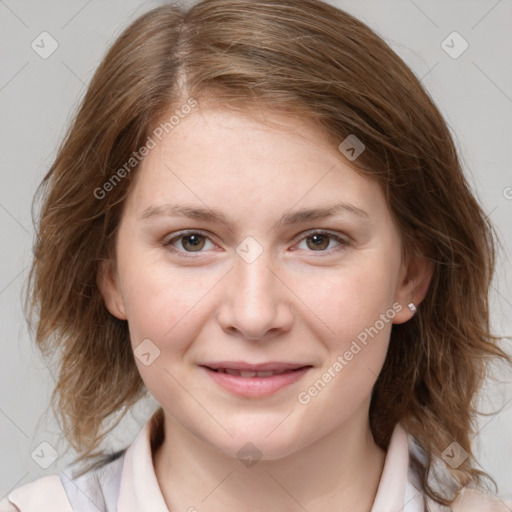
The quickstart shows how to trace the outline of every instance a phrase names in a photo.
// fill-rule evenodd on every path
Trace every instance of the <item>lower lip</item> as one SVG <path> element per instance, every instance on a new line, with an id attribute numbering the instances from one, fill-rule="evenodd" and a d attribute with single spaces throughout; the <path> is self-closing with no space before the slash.
<path id="1" fill-rule="evenodd" d="M 201 367 L 219 386 L 235 394 L 246 397 L 261 397 L 271 395 L 301 379 L 311 367 L 306 367 L 276 375 L 268 377 L 242 377 L 225 373 L 217 372 L 205 367 Z"/>

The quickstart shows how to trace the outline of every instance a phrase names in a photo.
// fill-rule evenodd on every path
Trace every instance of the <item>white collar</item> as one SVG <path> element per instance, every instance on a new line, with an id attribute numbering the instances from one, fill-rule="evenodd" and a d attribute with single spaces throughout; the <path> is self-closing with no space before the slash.
<path id="1" fill-rule="evenodd" d="M 149 511 L 154 512 L 169 512 L 164 500 L 155 474 L 152 457 L 150 437 L 152 430 L 156 425 L 157 411 L 146 423 L 126 452 L 124 458 L 117 512 Z M 392 434 L 376 496 L 371 512 L 420 512 L 418 492 L 410 482 L 408 477 L 409 459 L 409 449 L 407 433 L 401 425 L 397 423 Z"/>

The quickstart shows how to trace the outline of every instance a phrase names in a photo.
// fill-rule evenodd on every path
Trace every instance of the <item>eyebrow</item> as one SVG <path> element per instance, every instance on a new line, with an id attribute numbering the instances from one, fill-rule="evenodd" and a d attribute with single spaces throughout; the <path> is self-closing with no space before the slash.
<path id="1" fill-rule="evenodd" d="M 215 209 L 199 207 L 191 205 L 181 204 L 165 204 L 161 205 L 152 205 L 146 208 L 139 217 L 140 220 L 147 220 L 155 217 L 164 216 L 184 216 L 191 219 L 215 222 L 224 224 L 231 230 L 233 230 L 233 225 L 221 211 Z M 365 211 L 349 203 L 342 202 L 318 208 L 314 208 L 304 209 L 286 213 L 277 221 L 276 225 L 290 225 L 328 218 L 343 213 L 347 213 L 357 217 L 364 222 L 370 224 L 370 217 Z"/>

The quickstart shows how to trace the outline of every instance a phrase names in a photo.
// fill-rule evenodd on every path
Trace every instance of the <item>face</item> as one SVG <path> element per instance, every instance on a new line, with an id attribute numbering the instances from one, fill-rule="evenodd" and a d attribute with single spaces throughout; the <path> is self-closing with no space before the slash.
<path id="1" fill-rule="evenodd" d="M 325 135 L 308 123 L 291 117 L 267 113 L 267 119 L 280 123 L 281 129 L 220 109 L 206 108 L 189 115 L 145 157 L 127 201 L 118 232 L 116 273 L 106 271 L 101 286 L 109 312 L 128 321 L 135 361 L 145 385 L 177 426 L 233 458 L 248 440 L 259 448 L 267 460 L 284 457 L 344 427 L 357 416 L 367 426 L 369 398 L 385 357 L 392 324 L 407 321 L 412 315 L 407 306 L 411 299 L 411 270 L 401 258 L 401 242 L 379 185 L 354 172 L 343 155 L 327 144 Z"/>

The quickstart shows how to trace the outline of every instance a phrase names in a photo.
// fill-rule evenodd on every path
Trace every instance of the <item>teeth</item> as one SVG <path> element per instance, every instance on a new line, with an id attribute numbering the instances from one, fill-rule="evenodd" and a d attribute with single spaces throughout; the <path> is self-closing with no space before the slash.
<path id="1" fill-rule="evenodd" d="M 269 377 L 276 375 L 279 375 L 285 372 L 287 370 L 273 371 L 262 371 L 258 372 L 254 371 L 244 371 L 232 369 L 224 369 L 220 368 L 217 371 L 222 373 L 226 373 L 235 376 L 239 376 L 243 378 L 249 378 L 256 377 L 260 378 Z"/>
<path id="2" fill-rule="evenodd" d="M 254 377 L 259 376 L 258 373 L 259 372 L 251 371 L 240 371 L 239 373 L 241 377 L 246 378 Z"/>
<path id="3" fill-rule="evenodd" d="M 258 377 L 269 377 L 275 374 L 273 371 L 264 371 L 260 372 L 256 372 Z"/>

